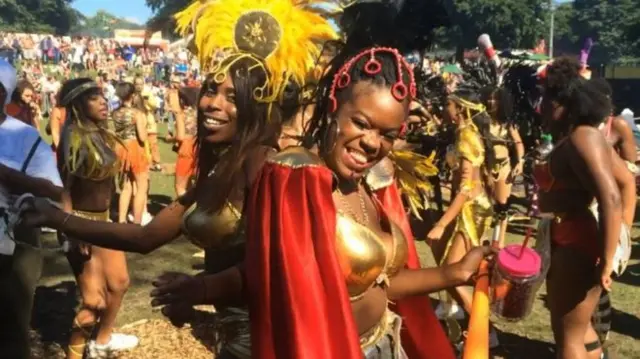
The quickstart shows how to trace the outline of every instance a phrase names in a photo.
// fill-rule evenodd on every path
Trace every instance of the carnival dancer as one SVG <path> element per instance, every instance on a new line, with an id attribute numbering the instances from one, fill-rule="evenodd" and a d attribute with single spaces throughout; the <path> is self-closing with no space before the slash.
<path id="1" fill-rule="evenodd" d="M 142 110 L 134 106 L 134 99 L 135 89 L 133 83 L 121 82 L 116 87 L 116 93 L 122 105 L 113 113 L 113 120 L 115 127 L 115 133 L 125 146 L 120 149 L 119 155 L 123 165 L 122 187 L 119 195 L 118 218 L 118 223 L 126 223 L 131 201 L 133 197 L 133 222 L 138 224 L 142 223 L 147 201 L 147 191 L 149 183 L 149 159 L 145 149 L 145 144 L 147 140 L 147 118 Z M 136 190 L 134 194 L 134 183 Z"/>
<path id="2" fill-rule="evenodd" d="M 495 202 L 494 209 L 494 216 L 500 231 L 498 239 L 500 248 L 504 245 L 505 236 L 507 228 L 509 201 L 513 184 L 516 178 L 523 173 L 525 149 L 518 130 L 514 122 L 513 111 L 514 100 L 512 94 L 498 83 L 485 87 L 482 92 L 482 102 L 486 107 L 491 118 L 490 131 L 495 158 L 493 168 L 489 169 L 488 177 Z"/>
<path id="3" fill-rule="evenodd" d="M 201 65 L 208 74 L 198 96 L 196 181 L 193 189 L 161 211 L 145 226 L 95 223 L 75 216 L 67 217 L 41 200 L 36 201 L 36 212 L 30 220 L 51 222 L 68 233 L 97 245 L 133 252 L 147 253 L 184 234 L 191 241 L 206 250 L 205 266 L 207 273 L 216 273 L 243 262 L 245 250 L 244 201 L 253 182 L 267 157 L 276 150 L 279 131 L 279 99 L 288 82 L 294 82 L 301 89 L 320 52 L 319 43 L 336 39 L 337 35 L 329 22 L 296 0 L 231 0 L 225 1 L 196 2 L 177 16 L 179 29 L 195 32 L 195 46 Z M 245 305 L 218 305 L 218 338 L 221 342 L 217 358 L 247 358 L 252 355 L 248 311 Z M 188 305 L 180 307 L 181 320 L 188 319 Z M 254 37 L 256 26 L 262 36 Z M 204 276 L 194 279 L 202 283 Z M 193 292 L 183 291 L 189 298 Z M 203 297 L 191 297 L 192 302 Z"/>
<path id="4" fill-rule="evenodd" d="M 178 197 L 183 196 L 191 186 L 196 167 L 195 163 L 196 159 L 197 123 L 197 111 L 196 107 L 198 90 L 197 88 L 183 88 L 178 90 L 178 94 L 179 110 L 175 110 L 175 137 L 173 138 L 176 142 L 177 155 L 175 174 L 175 190 Z"/>
<path id="5" fill-rule="evenodd" d="M 63 85 L 60 94 L 60 105 L 64 106 L 68 115 L 62 132 L 59 150 L 59 165 L 65 189 L 63 204 L 65 211 L 78 217 L 105 222 L 109 221 L 109 211 L 111 199 L 115 191 L 113 178 L 120 172 L 121 164 L 114 149 L 121 145 L 116 135 L 107 130 L 108 108 L 100 87 L 93 80 L 83 78 L 69 81 Z M 74 319 L 67 355 L 70 358 L 83 358 L 86 342 L 91 339 L 94 329 L 97 325 L 97 335 L 95 340 L 89 343 L 89 355 L 93 357 L 103 355 L 107 352 L 133 348 L 139 343 L 135 336 L 113 333 L 113 326 L 124 295 L 129 285 L 126 258 L 123 252 L 88 245 L 60 231 L 60 241 L 69 243 L 71 247 L 67 256 L 77 280 L 82 298 L 82 304 Z"/>
<path id="6" fill-rule="evenodd" d="M 614 158 L 604 136 L 597 128 L 602 121 L 611 112 L 611 102 L 592 83 L 576 75 L 581 66 L 575 59 L 559 58 L 547 67 L 542 105 L 544 119 L 556 142 L 553 152 L 535 170 L 536 180 L 540 188 L 540 211 L 555 214 L 555 220 L 550 224 L 551 260 L 547 283 L 552 328 L 556 342 L 558 358 L 600 358 L 600 341 L 590 322 L 602 290 L 611 290 L 611 275 L 614 269 L 614 257 L 620 236 L 623 213 L 620 194 L 614 173 Z M 598 202 L 599 224 L 589 208 L 595 197 Z"/>
<path id="7" fill-rule="evenodd" d="M 481 102 L 481 87 L 477 81 L 472 81 L 468 80 L 457 85 L 456 92 L 449 95 L 445 118 L 458 126 L 455 142 L 447 154 L 447 162 L 452 169 L 452 199 L 449 207 L 426 237 L 431 240 L 440 240 L 449 224 L 456 223 L 453 232 L 447 242 L 442 264 L 450 264 L 458 262 L 473 248 L 480 246 L 488 234 L 493 218 L 493 203 L 490 189 L 486 179 L 486 172 L 495 166 L 495 154 L 490 133 L 491 117 L 487 114 L 485 106 Z M 468 314 L 471 309 L 472 294 L 469 288 L 462 286 L 448 291 Z M 437 311 L 440 317 L 453 315 L 459 317 L 458 308 L 455 303 L 446 303 Z M 497 346 L 497 338 L 492 330 L 492 346 Z"/>
<path id="8" fill-rule="evenodd" d="M 248 238 L 246 272 L 252 322 L 253 352 L 255 358 L 362 358 L 416 357 L 427 358 L 453 358 L 453 352 L 424 294 L 463 283 L 473 274 L 487 249 L 478 247 L 457 264 L 437 268 L 419 269 L 419 263 L 402 203 L 390 169 L 393 165 L 384 161 L 394 142 L 402 134 L 415 86 L 411 70 L 398 51 L 392 48 L 373 47 L 354 51 L 338 53 L 326 81 L 320 84 L 316 106 L 304 146 L 283 151 L 268 161 L 252 191 L 248 216 Z M 273 323 L 274 316 L 283 320 Z M 388 300 L 396 304 L 388 308 Z"/>

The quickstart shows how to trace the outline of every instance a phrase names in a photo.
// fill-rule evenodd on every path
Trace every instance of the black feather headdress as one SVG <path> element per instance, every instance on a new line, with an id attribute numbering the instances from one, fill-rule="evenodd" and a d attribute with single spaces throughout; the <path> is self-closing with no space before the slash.
<path id="1" fill-rule="evenodd" d="M 422 51 L 428 47 L 432 40 L 432 31 L 437 27 L 449 25 L 449 16 L 443 4 L 443 0 L 357 0 L 345 8 L 340 20 L 339 24 L 347 40 L 346 46 L 356 48 L 363 48 L 371 46 L 381 46 L 394 47 L 402 53 L 408 53 L 414 51 Z"/>

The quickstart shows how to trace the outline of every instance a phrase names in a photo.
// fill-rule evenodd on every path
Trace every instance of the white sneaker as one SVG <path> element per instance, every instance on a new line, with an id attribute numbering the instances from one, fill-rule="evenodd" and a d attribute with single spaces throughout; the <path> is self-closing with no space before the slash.
<path id="1" fill-rule="evenodd" d="M 154 217 L 147 212 L 144 212 L 142 218 L 142 223 L 141 223 L 143 226 L 146 225 L 152 221 L 153 218 Z"/>
<path id="2" fill-rule="evenodd" d="M 437 307 L 435 313 L 439 320 L 444 320 L 450 318 L 457 320 L 461 320 L 464 319 L 464 311 L 455 303 L 440 302 Z"/>
<path id="3" fill-rule="evenodd" d="M 114 352 L 132 349 L 136 347 L 139 343 L 139 339 L 135 336 L 118 333 L 112 333 L 110 341 L 106 344 L 99 344 L 94 340 L 90 341 L 88 345 L 88 354 L 89 358 L 94 358 L 98 359 L 105 358 L 109 358 Z"/>
<path id="4" fill-rule="evenodd" d="M 143 226 L 148 224 L 153 218 L 154 217 L 147 212 L 144 212 L 142 217 L 141 224 Z M 134 218 L 132 214 L 130 212 L 127 217 L 128 221 L 132 223 L 134 222 Z"/>
<path id="5" fill-rule="evenodd" d="M 42 232 L 47 233 L 54 233 L 58 232 L 54 229 L 46 227 L 43 227 L 41 228 Z"/>

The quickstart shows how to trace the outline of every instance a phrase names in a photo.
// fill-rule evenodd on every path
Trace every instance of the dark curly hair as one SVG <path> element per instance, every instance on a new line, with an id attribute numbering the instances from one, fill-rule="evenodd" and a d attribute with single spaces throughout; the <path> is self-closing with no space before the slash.
<path id="1" fill-rule="evenodd" d="M 575 59 L 567 57 L 563 57 L 556 60 L 548 66 L 544 86 L 544 96 L 548 99 L 557 103 L 565 108 L 566 118 L 567 123 L 570 127 L 583 125 L 594 126 L 598 126 L 612 111 L 611 99 L 603 93 L 597 84 L 580 76 L 579 72 L 581 68 L 580 63 Z"/>

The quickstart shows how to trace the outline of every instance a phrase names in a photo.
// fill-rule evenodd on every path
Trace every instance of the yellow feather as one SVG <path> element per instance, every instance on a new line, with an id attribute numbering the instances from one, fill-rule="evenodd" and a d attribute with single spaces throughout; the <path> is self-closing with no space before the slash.
<path id="1" fill-rule="evenodd" d="M 257 11 L 267 13 L 278 23 L 280 35 L 276 48 L 265 59 L 253 53 L 246 53 L 259 62 L 263 62 L 269 76 L 265 88 L 268 92 L 258 99 L 269 101 L 279 98 L 289 80 L 303 87 L 308 76 L 313 70 L 321 50 L 321 44 L 329 40 L 337 39 L 338 35 L 328 20 L 322 17 L 313 7 L 324 2 L 316 0 L 214 0 L 204 1 L 200 0 L 193 3 L 175 16 L 178 32 L 184 36 L 191 32 L 194 33 L 194 42 L 199 60 L 203 69 L 216 75 L 228 71 L 228 66 L 220 67 L 214 62 L 220 62 L 217 56 L 221 51 L 225 52 L 227 57 L 238 57 L 242 51 L 236 43 L 235 32 L 238 22 L 248 13 Z"/>
<path id="2" fill-rule="evenodd" d="M 389 157 L 395 165 L 395 174 L 402 194 L 409 206 L 411 211 L 418 219 L 422 219 L 419 212 L 429 208 L 432 196 L 433 188 L 428 178 L 438 175 L 438 169 L 434 164 L 435 152 L 428 157 L 410 151 L 402 150 L 395 150 L 390 153 Z"/>

